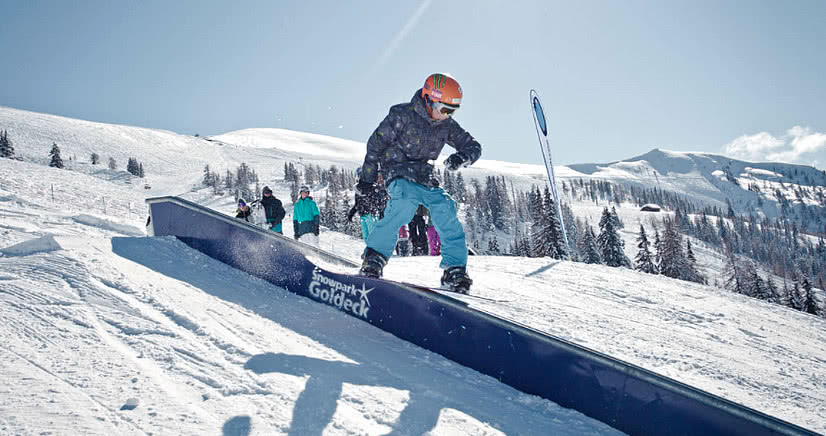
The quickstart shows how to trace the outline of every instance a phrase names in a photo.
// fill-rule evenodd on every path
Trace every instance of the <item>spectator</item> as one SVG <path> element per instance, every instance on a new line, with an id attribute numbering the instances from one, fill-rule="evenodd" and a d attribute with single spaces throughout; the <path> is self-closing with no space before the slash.
<path id="1" fill-rule="evenodd" d="M 243 198 L 239 198 L 238 203 L 238 207 L 236 210 L 236 218 L 242 219 L 247 222 L 249 222 L 249 216 L 251 215 L 252 211 Z"/>
<path id="2" fill-rule="evenodd" d="M 426 223 L 424 219 L 424 215 L 426 210 L 421 204 L 416 213 L 408 225 L 410 238 L 410 242 L 412 246 L 412 255 L 417 256 L 428 255 L 428 243 Z"/>
<path id="3" fill-rule="evenodd" d="M 402 225 L 399 230 L 399 236 L 396 247 L 396 254 L 400 256 L 408 256 L 409 252 L 409 238 L 407 229 L 407 225 Z"/>
<path id="4" fill-rule="evenodd" d="M 433 225 L 429 224 L 426 232 L 428 240 L 429 246 L 429 252 L 430 256 L 437 256 L 441 254 L 441 242 L 438 233 Z"/>
<path id="5" fill-rule="evenodd" d="M 311 196 L 309 188 L 305 185 L 300 188 L 300 198 L 294 203 L 293 212 L 294 238 L 303 242 L 313 245 L 318 246 L 319 241 L 320 223 L 319 211 L 317 205 Z"/>
<path id="6" fill-rule="evenodd" d="M 264 209 L 268 227 L 271 230 L 283 235 L 282 228 L 282 221 L 286 214 L 281 201 L 272 194 L 272 190 L 267 186 L 262 189 L 263 196 L 260 202 Z"/>

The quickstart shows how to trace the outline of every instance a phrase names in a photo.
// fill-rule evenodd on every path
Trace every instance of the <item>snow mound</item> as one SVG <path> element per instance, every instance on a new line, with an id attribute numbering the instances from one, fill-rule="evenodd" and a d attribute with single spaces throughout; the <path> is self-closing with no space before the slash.
<path id="1" fill-rule="evenodd" d="M 38 253 L 52 252 L 53 251 L 61 250 L 62 248 L 57 242 L 52 234 L 47 234 L 47 235 L 20 243 L 4 248 L 0 249 L 0 253 L 6 256 L 25 256 Z"/>
<path id="2" fill-rule="evenodd" d="M 146 234 L 142 230 L 130 225 L 121 224 L 108 220 L 84 214 L 71 217 L 73 221 L 82 224 L 116 232 L 128 236 L 143 236 Z"/>

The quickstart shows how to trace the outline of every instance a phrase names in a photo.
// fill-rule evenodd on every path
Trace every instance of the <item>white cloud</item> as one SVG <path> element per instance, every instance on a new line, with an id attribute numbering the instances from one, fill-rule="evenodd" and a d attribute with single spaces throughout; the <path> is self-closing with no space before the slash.
<path id="1" fill-rule="evenodd" d="M 784 146 L 786 142 L 777 138 L 766 132 L 762 132 L 754 135 L 744 135 L 736 139 L 724 147 L 724 152 L 730 155 L 740 157 L 746 159 L 758 159 L 765 155 L 768 151 Z"/>
<path id="2" fill-rule="evenodd" d="M 779 138 L 765 132 L 758 133 L 753 135 L 745 135 L 737 138 L 723 147 L 723 152 L 731 157 L 754 161 L 775 161 L 808 165 L 814 166 L 816 162 L 822 162 L 826 156 L 826 134 L 812 131 L 807 127 L 795 126 L 785 132 L 787 133 Z"/>

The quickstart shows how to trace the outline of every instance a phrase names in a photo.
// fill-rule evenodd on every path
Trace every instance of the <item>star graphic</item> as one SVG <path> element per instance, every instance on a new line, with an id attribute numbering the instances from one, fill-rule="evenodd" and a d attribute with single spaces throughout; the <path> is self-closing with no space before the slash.
<path id="1" fill-rule="evenodd" d="M 360 299 L 366 301 L 368 306 L 371 306 L 369 299 L 367 298 L 367 294 L 376 288 L 365 289 L 367 288 L 363 282 L 361 290 L 357 289 L 357 290 L 361 295 L 360 294 Z"/>

